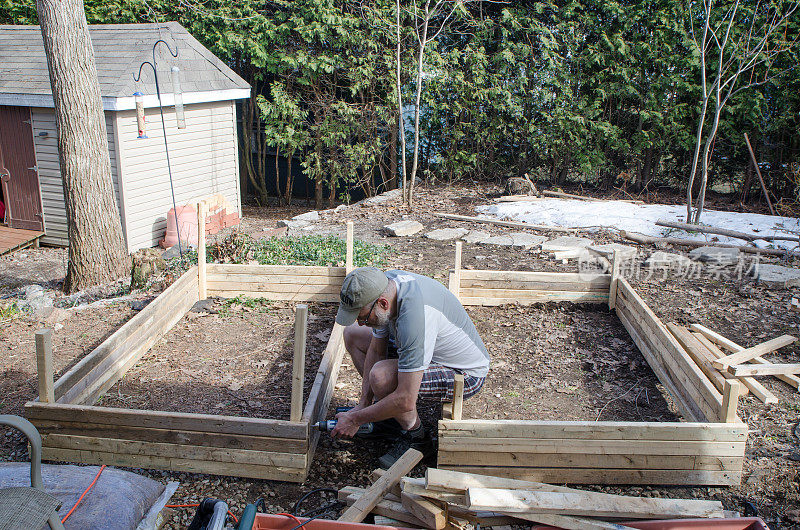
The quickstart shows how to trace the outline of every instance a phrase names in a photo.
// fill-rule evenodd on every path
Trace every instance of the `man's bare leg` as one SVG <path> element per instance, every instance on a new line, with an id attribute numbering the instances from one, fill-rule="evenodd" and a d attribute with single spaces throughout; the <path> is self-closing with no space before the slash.
<path id="1" fill-rule="evenodd" d="M 398 383 L 398 359 L 386 359 L 376 362 L 369 375 L 370 386 L 375 397 L 378 400 L 382 399 L 396 390 Z M 394 417 L 403 429 L 410 430 L 419 426 L 420 422 L 416 408 L 413 410 Z"/>
<path id="2" fill-rule="evenodd" d="M 367 351 L 372 338 L 372 331 L 370 327 L 353 324 L 344 328 L 343 336 L 346 349 L 351 357 L 353 363 L 359 374 L 363 376 L 364 367 Z"/>

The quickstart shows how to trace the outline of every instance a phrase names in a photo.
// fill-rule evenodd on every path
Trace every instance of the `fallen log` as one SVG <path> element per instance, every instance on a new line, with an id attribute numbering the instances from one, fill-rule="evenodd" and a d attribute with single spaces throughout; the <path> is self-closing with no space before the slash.
<path id="1" fill-rule="evenodd" d="M 778 240 L 783 241 L 796 241 L 800 242 L 800 237 L 794 236 L 775 236 L 751 234 L 732 230 L 708 226 L 696 225 L 682 222 L 659 219 L 655 225 L 671 228 L 675 228 L 691 232 L 696 232 L 721 235 L 742 239 L 749 241 L 761 240 L 772 241 Z"/>
<path id="2" fill-rule="evenodd" d="M 645 201 L 629 199 L 603 199 L 579 195 L 562 192 L 546 190 L 542 190 L 542 194 L 546 196 L 574 199 L 595 202 L 600 202 L 615 201 L 626 202 L 634 204 L 644 204 Z"/>
<path id="3" fill-rule="evenodd" d="M 644 235 L 639 233 L 620 230 L 620 235 L 624 238 L 638 243 L 645 244 L 665 243 L 693 247 L 709 246 L 723 248 L 736 248 L 745 253 L 781 256 L 800 256 L 800 252 L 791 250 L 769 249 L 765 249 L 754 247 L 693 240 L 668 237 L 657 237 Z"/>
<path id="4" fill-rule="evenodd" d="M 568 228 L 553 226 L 532 224 L 520 222 L 506 221 L 468 216 L 449 214 L 437 212 L 433 212 L 432 216 L 448 219 L 488 224 L 516 228 L 522 228 L 546 230 L 558 232 L 573 233 L 578 231 L 574 228 Z"/>

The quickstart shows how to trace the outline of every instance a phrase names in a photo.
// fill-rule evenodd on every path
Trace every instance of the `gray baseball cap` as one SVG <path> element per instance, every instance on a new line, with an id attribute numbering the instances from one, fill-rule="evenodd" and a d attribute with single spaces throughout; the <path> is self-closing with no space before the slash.
<path id="1" fill-rule="evenodd" d="M 335 320 L 338 325 L 349 326 L 356 321 L 359 313 L 363 307 L 376 301 L 388 286 L 388 279 L 383 271 L 374 267 L 361 267 L 353 270 L 344 279 L 340 292 L 340 305 Z"/>

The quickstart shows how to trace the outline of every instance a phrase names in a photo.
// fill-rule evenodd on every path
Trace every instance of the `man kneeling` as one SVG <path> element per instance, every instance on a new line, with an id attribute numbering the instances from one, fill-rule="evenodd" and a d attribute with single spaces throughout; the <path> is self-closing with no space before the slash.
<path id="1" fill-rule="evenodd" d="M 335 322 L 346 327 L 344 331 L 345 346 L 362 378 L 362 389 L 359 404 L 351 410 L 337 414 L 338 423 L 332 433 L 332 437 L 352 437 L 363 423 L 384 421 L 398 424 L 398 437 L 393 447 L 379 459 L 381 467 L 388 468 L 410 447 L 421 449 L 430 444 L 430 435 L 425 433 L 415 406 L 419 397 L 444 401 L 452 400 L 455 373 L 464 374 L 464 399 L 472 396 L 481 389 L 489 368 L 489 355 L 473 323 L 457 298 L 438 281 L 414 273 L 398 270 L 382 271 L 371 266 L 354 269 L 344 280 L 340 294 L 340 303 Z"/>

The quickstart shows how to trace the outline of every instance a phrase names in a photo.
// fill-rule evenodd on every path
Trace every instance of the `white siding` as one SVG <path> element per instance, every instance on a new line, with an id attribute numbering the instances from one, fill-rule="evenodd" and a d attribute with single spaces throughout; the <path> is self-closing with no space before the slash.
<path id="1" fill-rule="evenodd" d="M 45 244 L 64 246 L 68 246 L 68 238 L 65 201 L 59 162 L 55 116 L 53 109 L 39 108 L 32 108 L 31 111 L 35 148 L 43 207 L 45 230 L 45 235 L 40 241 Z M 118 207 L 120 203 L 114 140 L 113 133 L 113 117 L 111 112 L 105 112 L 113 183 Z M 46 133 L 45 137 L 39 134 Z"/>
<path id="2" fill-rule="evenodd" d="M 176 204 L 181 206 L 210 195 L 223 194 L 233 211 L 241 207 L 238 187 L 237 136 L 235 125 L 235 107 L 233 101 L 222 101 L 185 106 L 186 129 L 177 130 L 174 108 L 165 108 L 164 113 Z M 128 249 L 132 252 L 141 248 L 155 246 L 164 236 L 166 225 L 166 215 L 173 205 L 160 116 L 158 108 L 146 109 L 146 139 L 138 139 L 135 111 L 123 111 L 118 113 L 117 127 L 120 145 L 120 162 L 124 194 Z"/>

